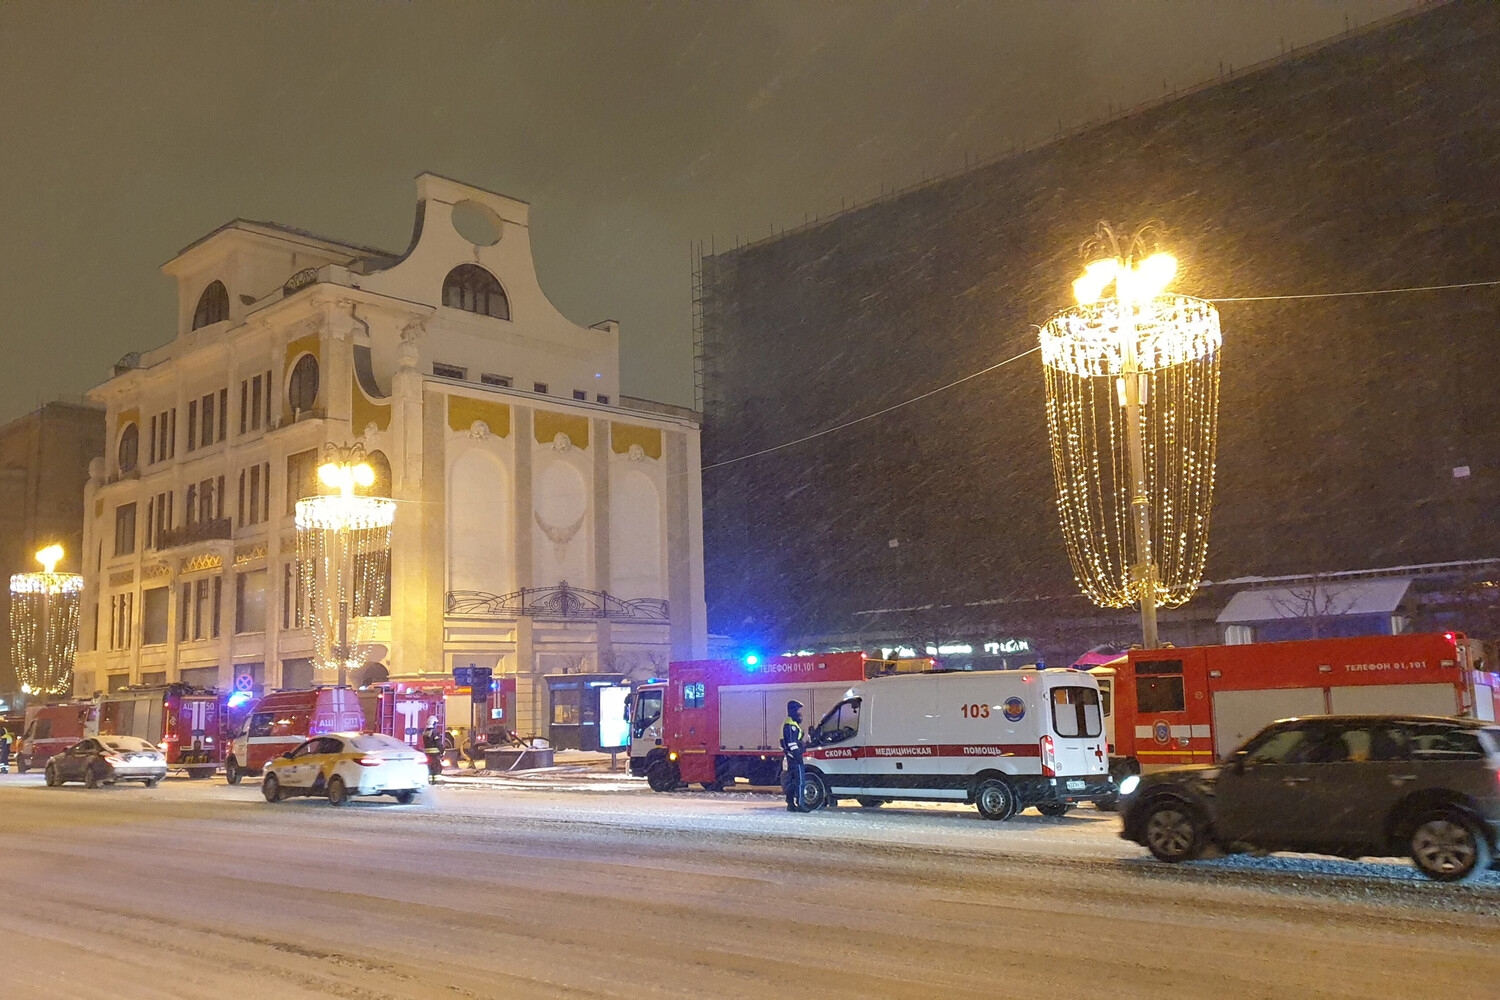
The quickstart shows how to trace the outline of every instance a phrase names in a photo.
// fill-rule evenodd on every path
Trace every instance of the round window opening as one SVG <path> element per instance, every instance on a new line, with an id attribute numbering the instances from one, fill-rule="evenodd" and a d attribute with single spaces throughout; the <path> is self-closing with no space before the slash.
<path id="1" fill-rule="evenodd" d="M 288 387 L 288 402 L 294 413 L 306 413 L 311 411 L 316 403 L 319 386 L 319 370 L 317 360 L 310 354 L 305 354 L 296 363 L 292 371 Z"/>
<path id="2" fill-rule="evenodd" d="M 451 217 L 454 228 L 465 240 L 477 246 L 492 246 L 500 241 L 502 230 L 502 223 L 498 215 L 486 206 L 471 200 L 466 200 L 453 205 Z"/>

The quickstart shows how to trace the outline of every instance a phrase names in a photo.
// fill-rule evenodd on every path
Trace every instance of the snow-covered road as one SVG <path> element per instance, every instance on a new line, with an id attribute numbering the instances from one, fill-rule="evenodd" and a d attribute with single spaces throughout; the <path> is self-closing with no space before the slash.
<path id="1" fill-rule="evenodd" d="M 769 795 L 440 786 L 411 808 L 374 801 L 336 810 L 321 802 L 264 803 L 255 786 L 173 780 L 156 789 L 46 789 L 33 776 L 0 777 L 0 976 L 20 996 L 351 998 L 466 997 L 1101 997 L 1495 997 L 1500 979 L 1500 877 L 1458 889 L 1421 882 L 1404 863 L 1347 864 L 1280 858 L 1167 868 L 1116 836 L 1117 820 L 1085 810 L 1054 821 L 1028 815 L 998 825 L 956 806 L 790 815 Z"/>

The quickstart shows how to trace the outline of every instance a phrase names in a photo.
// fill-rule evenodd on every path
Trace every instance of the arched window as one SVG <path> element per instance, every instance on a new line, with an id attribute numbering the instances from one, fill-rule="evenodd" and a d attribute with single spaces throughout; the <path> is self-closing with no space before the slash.
<path id="1" fill-rule="evenodd" d="M 136 423 L 128 423 L 120 436 L 117 451 L 117 460 L 118 468 L 121 473 L 128 473 L 134 471 L 137 465 L 139 448 L 139 433 Z"/>
<path id="2" fill-rule="evenodd" d="M 207 286 L 200 297 L 195 312 L 192 326 L 194 330 L 215 323 L 227 320 L 229 316 L 229 301 L 226 287 L 222 282 L 215 280 Z"/>
<path id="3" fill-rule="evenodd" d="M 304 354 L 294 365 L 289 381 L 287 393 L 288 404 L 295 414 L 304 414 L 312 411 L 316 403 L 319 387 L 319 366 L 316 358 L 310 354 Z"/>
<path id="4" fill-rule="evenodd" d="M 510 315 L 508 300 L 498 280 L 486 270 L 474 264 L 463 264 L 450 271 L 444 281 L 442 303 L 446 306 L 497 318 L 509 320 Z"/>

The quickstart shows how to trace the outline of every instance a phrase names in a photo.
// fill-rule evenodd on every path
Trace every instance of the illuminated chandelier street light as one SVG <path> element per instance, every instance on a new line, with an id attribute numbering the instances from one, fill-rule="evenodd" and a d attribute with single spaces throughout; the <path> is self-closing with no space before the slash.
<path id="1" fill-rule="evenodd" d="M 1105 608 L 1140 604 L 1144 647 L 1158 648 L 1156 608 L 1184 604 L 1197 589 L 1205 565 L 1215 466 L 1221 337 L 1218 313 L 1209 301 L 1164 292 L 1176 272 L 1176 260 L 1168 253 L 1146 253 L 1144 228 L 1125 243 L 1103 222 L 1085 249 L 1096 251 L 1073 287 L 1079 305 L 1056 314 L 1041 330 L 1040 342 L 1046 380 L 1048 425 L 1062 531 L 1076 580 L 1085 597 Z M 1114 297 L 1101 297 L 1113 285 Z"/>
<path id="2" fill-rule="evenodd" d="M 10 616 L 13 660 L 25 694 L 62 694 L 71 689 L 78 632 L 80 596 L 84 579 L 78 574 L 55 571 L 64 554 L 62 546 L 54 544 L 37 551 L 36 558 L 44 567 L 42 572 L 18 573 L 10 578 L 11 610 Z"/>
<path id="3" fill-rule="evenodd" d="M 319 482 L 339 492 L 299 500 L 295 506 L 299 573 L 309 590 L 311 624 L 318 667 L 336 672 L 338 685 L 345 686 L 349 669 L 363 665 L 363 657 L 371 645 L 368 622 L 383 604 L 395 503 L 389 498 L 356 495 L 355 488 L 366 489 L 375 483 L 375 473 L 359 443 L 343 448 L 332 444 L 325 445 L 325 460 L 318 470 Z"/>

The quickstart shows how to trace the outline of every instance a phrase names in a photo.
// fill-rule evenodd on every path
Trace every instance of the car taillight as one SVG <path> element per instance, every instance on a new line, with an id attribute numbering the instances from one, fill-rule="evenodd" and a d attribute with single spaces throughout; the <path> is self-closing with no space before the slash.
<path id="1" fill-rule="evenodd" d="M 118 755 L 106 755 L 105 759 L 112 764 L 121 764 L 126 763 L 125 757 Z"/>
<path id="2" fill-rule="evenodd" d="M 368 767 L 377 766 L 383 762 L 380 758 L 367 757 L 361 757 L 354 760 L 358 765 Z"/>
<path id="3" fill-rule="evenodd" d="M 1040 740 L 1041 771 L 1044 776 L 1056 776 L 1055 766 L 1056 762 L 1054 741 L 1050 735 L 1044 735 Z"/>

